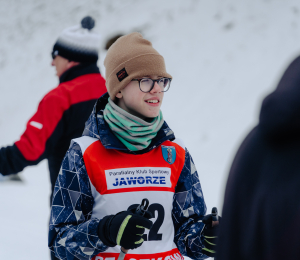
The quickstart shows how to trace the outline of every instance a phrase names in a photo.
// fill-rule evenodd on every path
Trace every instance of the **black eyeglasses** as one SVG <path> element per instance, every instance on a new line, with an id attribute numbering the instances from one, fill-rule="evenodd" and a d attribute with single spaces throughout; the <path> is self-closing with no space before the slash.
<path id="1" fill-rule="evenodd" d="M 170 87 L 171 82 L 171 78 L 161 78 L 154 80 L 150 78 L 143 78 L 139 79 L 132 79 L 132 81 L 138 81 L 140 90 L 145 93 L 150 92 L 154 87 L 156 81 L 159 86 L 160 86 L 162 92 L 167 92 Z"/>
<path id="2" fill-rule="evenodd" d="M 58 50 L 54 50 L 56 51 L 52 51 L 51 55 L 53 60 L 57 57 L 55 56 L 58 56 Z"/>

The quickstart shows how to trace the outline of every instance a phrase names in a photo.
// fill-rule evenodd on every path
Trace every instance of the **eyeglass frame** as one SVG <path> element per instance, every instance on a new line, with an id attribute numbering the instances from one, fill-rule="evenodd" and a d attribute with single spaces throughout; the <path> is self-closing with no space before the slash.
<path id="1" fill-rule="evenodd" d="M 156 82 L 159 86 L 158 82 L 162 79 L 169 79 L 170 81 L 169 85 L 170 83 L 171 85 L 172 78 L 163 77 L 155 80 L 150 78 L 133 79 L 130 81 L 138 81 L 139 83 L 139 88 L 143 93 L 147 93 L 151 92 L 151 91 L 154 87 L 154 86 Z M 153 81 L 153 85 L 151 86 L 150 90 L 146 92 L 141 89 L 140 85 L 140 81 L 144 79 L 151 79 Z M 170 86 L 169 87 L 166 91 L 161 90 L 163 91 L 160 92 L 167 92 L 169 90 Z"/>

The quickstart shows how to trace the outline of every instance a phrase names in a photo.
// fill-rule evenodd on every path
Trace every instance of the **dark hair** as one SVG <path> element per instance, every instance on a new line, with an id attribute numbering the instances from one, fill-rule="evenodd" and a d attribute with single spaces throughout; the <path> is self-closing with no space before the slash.
<path id="1" fill-rule="evenodd" d="M 105 50 L 108 50 L 113 43 L 119 38 L 123 36 L 122 34 L 117 34 L 119 35 L 116 35 L 109 39 L 108 40 L 106 43 L 105 48 Z"/>

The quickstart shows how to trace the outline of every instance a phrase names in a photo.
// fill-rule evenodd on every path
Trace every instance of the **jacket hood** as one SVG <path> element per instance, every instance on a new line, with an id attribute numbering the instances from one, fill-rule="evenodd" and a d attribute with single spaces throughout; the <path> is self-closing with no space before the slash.
<path id="1" fill-rule="evenodd" d="M 99 139 L 105 148 L 110 149 L 115 149 L 137 154 L 140 153 L 145 153 L 153 149 L 162 143 L 167 140 L 174 140 L 175 138 L 173 131 L 169 127 L 165 121 L 155 137 L 152 140 L 149 146 L 145 149 L 141 151 L 136 152 L 132 152 L 128 150 L 126 146 L 115 136 L 104 119 L 103 115 L 103 111 L 105 107 L 108 102 L 109 95 L 110 94 L 106 93 L 98 99 L 89 118 L 85 124 L 85 128 L 82 135 L 84 136 L 88 136 Z"/>
<path id="2" fill-rule="evenodd" d="M 278 140 L 292 138 L 290 137 L 300 136 L 300 55 L 290 64 L 284 73 L 275 91 L 273 92 L 265 98 L 262 104 L 260 115 L 259 127 L 264 134 L 269 138 Z"/>

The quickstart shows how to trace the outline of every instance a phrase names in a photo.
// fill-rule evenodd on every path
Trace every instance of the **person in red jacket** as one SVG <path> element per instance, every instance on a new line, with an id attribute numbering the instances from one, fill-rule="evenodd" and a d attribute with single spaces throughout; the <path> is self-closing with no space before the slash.
<path id="1" fill-rule="evenodd" d="M 97 64 L 100 41 L 100 35 L 93 32 L 95 21 L 90 17 L 82 18 L 81 25 L 76 25 L 66 29 L 61 33 L 53 47 L 52 56 L 53 60 L 51 65 L 56 67 L 56 74 L 59 79 L 59 85 L 44 96 L 40 102 L 36 112 L 27 123 L 25 132 L 22 135 L 12 146 L 2 147 L 0 150 L 0 177 L 7 176 L 21 172 L 26 166 L 35 165 L 44 159 L 48 159 L 48 163 L 52 188 L 51 197 L 52 202 L 52 194 L 57 176 L 64 156 L 69 147 L 71 139 L 81 136 L 84 129 L 85 123 L 89 116 L 97 99 L 106 92 L 105 81 L 101 75 Z"/>

